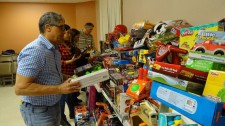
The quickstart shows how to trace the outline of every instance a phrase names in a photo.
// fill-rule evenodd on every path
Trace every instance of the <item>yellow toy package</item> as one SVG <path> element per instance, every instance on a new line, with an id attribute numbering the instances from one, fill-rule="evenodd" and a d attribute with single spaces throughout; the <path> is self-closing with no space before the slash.
<path id="1" fill-rule="evenodd" d="M 220 102 L 220 101 L 225 102 L 225 71 L 222 71 L 210 70 L 208 75 L 205 87 L 203 93 L 204 96 L 209 97 L 209 98 Z"/>
<path id="2" fill-rule="evenodd" d="M 151 52 L 148 50 L 144 49 L 140 49 L 139 56 L 139 61 L 137 62 L 146 63 L 146 59 L 145 54 L 149 54 Z"/>

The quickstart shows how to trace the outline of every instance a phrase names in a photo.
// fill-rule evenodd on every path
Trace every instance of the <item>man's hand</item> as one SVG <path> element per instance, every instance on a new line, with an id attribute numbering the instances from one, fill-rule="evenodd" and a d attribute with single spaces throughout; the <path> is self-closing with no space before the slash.
<path id="1" fill-rule="evenodd" d="M 71 82 L 71 78 L 70 78 L 66 80 L 63 84 L 59 85 L 59 89 L 61 93 L 59 94 L 69 94 L 75 92 L 79 92 L 80 90 L 81 84 L 78 82 Z"/>

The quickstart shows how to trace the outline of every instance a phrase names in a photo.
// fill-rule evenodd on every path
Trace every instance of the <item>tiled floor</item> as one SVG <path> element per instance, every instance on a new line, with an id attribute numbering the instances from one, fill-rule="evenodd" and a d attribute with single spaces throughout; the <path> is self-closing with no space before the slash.
<path id="1" fill-rule="evenodd" d="M 25 126 L 25 125 L 21 116 L 19 108 L 20 100 L 20 96 L 16 96 L 14 92 L 14 86 L 10 86 L 8 85 L 4 87 L 1 87 L 0 85 L 0 126 Z M 73 126 L 74 124 L 74 123 L 72 119 L 68 119 L 68 120 L 72 125 Z M 66 106 L 65 113 L 66 115 L 70 115 L 68 113 L 68 109 Z"/>

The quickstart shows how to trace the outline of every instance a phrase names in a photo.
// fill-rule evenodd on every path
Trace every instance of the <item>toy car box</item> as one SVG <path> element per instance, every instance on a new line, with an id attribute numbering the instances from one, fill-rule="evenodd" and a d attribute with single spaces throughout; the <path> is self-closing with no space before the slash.
<path id="1" fill-rule="evenodd" d="M 201 25 L 192 27 L 185 28 L 181 28 L 180 33 L 180 37 L 179 48 L 181 48 L 189 51 L 190 50 L 191 50 L 195 43 L 197 38 L 198 32 L 199 30 L 203 29 L 213 31 L 224 31 L 224 23 L 220 22 L 211 22 L 213 23 L 205 24 Z"/>
<path id="2" fill-rule="evenodd" d="M 225 82 L 225 72 L 223 71 L 210 70 L 208 76 L 205 87 L 203 93 L 204 96 L 209 96 L 209 97 L 211 96 L 219 98 L 219 101 L 225 102 L 225 84 L 224 86 Z"/>
<path id="3" fill-rule="evenodd" d="M 213 31 L 203 30 L 199 30 L 197 40 L 196 38 L 196 42 L 192 49 L 192 51 L 196 52 L 209 54 L 217 56 L 218 55 L 224 56 L 225 52 L 225 32 L 223 31 Z"/>
<path id="4" fill-rule="evenodd" d="M 225 115 L 222 115 L 223 109 L 223 102 L 215 102 L 208 99 L 204 97 L 193 94 L 168 86 L 155 81 L 153 81 L 152 87 L 150 95 L 153 99 L 157 100 L 163 104 L 177 111 L 185 116 L 202 125 L 207 126 L 224 126 L 225 122 Z"/>
<path id="5" fill-rule="evenodd" d="M 221 56 L 205 55 L 207 54 L 202 53 L 198 53 L 190 51 L 189 54 L 189 58 L 196 59 L 208 60 L 214 62 L 218 63 L 225 64 L 225 57 Z"/>
<path id="6" fill-rule="evenodd" d="M 203 30 L 199 30 L 195 45 L 193 47 L 190 52 L 192 53 L 196 53 L 200 55 L 203 54 L 206 56 L 216 57 L 214 59 L 220 58 L 223 59 L 225 58 L 225 32 L 221 31 L 213 31 Z M 219 61 L 220 60 L 216 60 L 214 61 Z M 211 60 L 213 61 L 215 60 Z"/>

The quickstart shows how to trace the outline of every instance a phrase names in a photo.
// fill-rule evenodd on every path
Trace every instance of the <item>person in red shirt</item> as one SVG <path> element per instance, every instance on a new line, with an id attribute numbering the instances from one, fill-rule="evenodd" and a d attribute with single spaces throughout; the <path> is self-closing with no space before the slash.
<path id="1" fill-rule="evenodd" d="M 71 77 L 73 74 L 74 76 L 74 71 L 76 67 L 75 62 L 77 60 L 81 57 L 81 51 L 76 47 L 74 42 L 78 41 L 79 39 L 79 31 L 75 29 L 70 29 L 70 27 L 69 25 L 65 25 L 66 30 L 64 34 L 64 42 L 58 46 L 59 50 L 61 54 L 62 73 L 66 76 Z M 65 107 L 65 103 L 67 103 L 69 109 L 70 117 L 70 118 L 74 118 L 74 106 L 79 102 L 77 98 L 78 94 L 79 93 L 73 93 L 71 94 L 66 94 L 62 95 L 62 97 L 60 101 L 61 113 L 61 120 L 60 124 L 64 126 L 71 126 L 67 120 L 65 113 L 64 115 Z"/>

